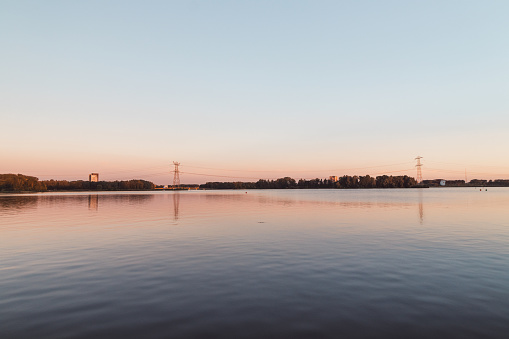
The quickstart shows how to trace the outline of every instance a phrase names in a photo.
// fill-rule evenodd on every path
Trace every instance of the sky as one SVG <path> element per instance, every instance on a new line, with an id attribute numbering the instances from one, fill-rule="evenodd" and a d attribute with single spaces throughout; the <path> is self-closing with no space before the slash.
<path id="1" fill-rule="evenodd" d="M 172 184 L 173 161 L 180 161 L 181 183 L 203 183 L 207 181 L 253 181 L 259 178 L 323 178 L 333 175 L 416 175 L 415 157 L 422 156 L 423 178 L 466 179 L 481 178 L 488 179 L 509 178 L 509 1 L 502 1 L 70 1 L 0 1 L 0 173 L 20 173 L 44 179 L 88 179 L 88 173 L 99 172 L 101 180 L 147 179 L 158 184 Z"/>

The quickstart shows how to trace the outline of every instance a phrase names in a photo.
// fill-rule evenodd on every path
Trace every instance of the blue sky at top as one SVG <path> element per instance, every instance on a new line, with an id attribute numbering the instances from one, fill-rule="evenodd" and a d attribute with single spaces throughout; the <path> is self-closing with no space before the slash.
<path id="1" fill-rule="evenodd" d="M 503 155 L 508 147 L 509 94 L 509 3 L 505 1 L 251 1 L 45 1 L 0 1 L 0 115 L 2 123 L 0 171 L 38 175 L 57 174 L 76 179 L 92 171 L 115 174 L 130 168 L 134 175 L 143 176 L 145 168 L 167 165 L 172 160 L 203 167 L 248 170 L 286 171 L 298 178 L 300 171 L 317 171 L 300 176 L 340 174 L 319 172 L 325 168 L 337 169 L 409 162 L 419 154 L 426 160 L 458 164 L 438 167 L 458 171 L 467 167 L 482 173 L 509 174 L 509 161 Z M 209 179 L 189 176 L 189 181 L 204 181 Z M 166 177 L 154 175 L 154 181 L 164 181 Z M 441 174 L 427 172 L 432 178 Z"/>

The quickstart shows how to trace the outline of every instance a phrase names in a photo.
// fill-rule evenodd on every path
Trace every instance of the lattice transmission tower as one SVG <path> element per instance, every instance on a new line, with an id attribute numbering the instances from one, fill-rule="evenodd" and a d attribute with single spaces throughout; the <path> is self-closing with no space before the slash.
<path id="1" fill-rule="evenodd" d="M 178 162 L 173 161 L 174 167 L 175 165 L 174 170 L 173 187 L 175 188 L 179 186 L 180 185 L 179 168 L 180 163 Z"/>
<path id="2" fill-rule="evenodd" d="M 421 183 L 422 181 L 422 171 L 421 169 L 422 165 L 420 161 L 423 157 L 419 156 L 414 159 L 417 160 L 416 169 L 417 167 L 417 177 L 416 179 L 417 183 Z"/>

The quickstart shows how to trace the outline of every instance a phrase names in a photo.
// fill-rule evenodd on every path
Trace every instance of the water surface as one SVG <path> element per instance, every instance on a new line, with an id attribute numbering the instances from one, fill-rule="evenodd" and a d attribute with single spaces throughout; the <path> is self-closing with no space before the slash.
<path id="1" fill-rule="evenodd" d="M 54 193 L 23 195 L 0 195 L 0 338 L 109 338 L 113 337 L 174 338 L 339 338 L 506 338 L 509 328 L 509 188 L 490 188 L 487 192 L 469 188 L 446 188 L 442 189 L 369 190 L 281 190 L 94 193 Z"/>

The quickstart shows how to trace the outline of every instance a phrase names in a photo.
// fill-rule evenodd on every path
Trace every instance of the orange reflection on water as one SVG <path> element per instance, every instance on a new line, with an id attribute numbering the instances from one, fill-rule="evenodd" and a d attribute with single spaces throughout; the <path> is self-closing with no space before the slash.
<path id="1" fill-rule="evenodd" d="M 439 237 L 452 241 L 456 238 L 475 237 L 492 238 L 496 240 L 507 239 L 505 229 L 508 219 L 509 189 L 493 189 L 481 192 L 463 188 L 457 189 L 400 190 L 301 190 L 273 191 L 198 191 L 143 193 L 134 192 L 124 193 L 5 195 L 0 197 L 0 215 L 2 238 L 2 246 L 22 248 L 34 250 L 72 244 L 77 248 L 96 247 L 134 242 L 138 245 L 150 240 L 180 237 L 201 237 L 205 239 L 217 239 L 225 237 L 269 239 L 273 236 L 290 238 L 297 233 L 324 237 L 328 235 L 347 234 L 369 235 L 414 232 L 422 239 L 435 239 Z"/>

